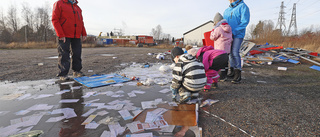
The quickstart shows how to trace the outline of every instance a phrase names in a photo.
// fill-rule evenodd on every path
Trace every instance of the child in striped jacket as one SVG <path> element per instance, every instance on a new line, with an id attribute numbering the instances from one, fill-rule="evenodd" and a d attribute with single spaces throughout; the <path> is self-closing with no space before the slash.
<path id="1" fill-rule="evenodd" d="M 184 54 L 183 50 L 179 47 L 175 47 L 172 51 L 171 55 L 175 63 L 175 67 L 173 68 L 173 72 L 172 77 L 173 75 L 172 83 L 170 87 L 171 90 L 173 94 L 173 100 L 176 101 L 176 96 L 177 92 L 179 92 L 180 98 L 180 103 L 185 103 L 194 98 L 197 98 L 199 95 L 199 93 L 206 84 L 206 80 L 207 80 L 203 64 L 197 60 L 194 56 L 188 54 Z"/>

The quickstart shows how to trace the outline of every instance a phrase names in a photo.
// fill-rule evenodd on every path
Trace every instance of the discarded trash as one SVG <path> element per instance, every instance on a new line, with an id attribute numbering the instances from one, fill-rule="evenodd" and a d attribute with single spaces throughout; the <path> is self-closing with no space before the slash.
<path id="1" fill-rule="evenodd" d="M 94 71 L 92 70 L 88 70 L 89 73 L 92 73 Z"/>
<path id="2" fill-rule="evenodd" d="M 166 65 L 162 65 L 161 67 L 160 65 L 159 71 L 164 72 L 162 73 L 166 73 L 170 71 L 172 69 L 170 67 Z"/>
<path id="3" fill-rule="evenodd" d="M 286 71 L 287 69 L 287 67 L 278 67 L 278 70 L 281 70 Z"/>
<path id="4" fill-rule="evenodd" d="M 314 69 L 320 71 L 320 67 L 315 65 L 314 65 L 309 68 Z"/>
<path id="5" fill-rule="evenodd" d="M 40 130 L 35 130 L 27 132 L 14 135 L 8 137 L 40 137 L 42 133 L 43 135 L 44 132 Z"/>
<path id="6" fill-rule="evenodd" d="M 161 53 L 157 55 L 156 58 L 160 60 L 164 60 L 165 59 L 164 54 Z"/>
<path id="7" fill-rule="evenodd" d="M 146 86 L 149 86 L 154 84 L 155 83 L 153 79 L 149 78 L 145 81 L 141 81 L 142 84 Z"/>
<path id="8" fill-rule="evenodd" d="M 43 66 L 45 64 L 43 63 L 38 63 L 38 66 Z"/>
<path id="9" fill-rule="evenodd" d="M 117 57 L 113 57 L 113 59 L 117 59 Z"/>
<path id="10" fill-rule="evenodd" d="M 219 102 L 219 100 L 216 100 L 208 99 L 204 101 L 200 106 L 201 107 L 205 107 L 203 106 L 209 105 L 209 106 L 215 103 Z"/>

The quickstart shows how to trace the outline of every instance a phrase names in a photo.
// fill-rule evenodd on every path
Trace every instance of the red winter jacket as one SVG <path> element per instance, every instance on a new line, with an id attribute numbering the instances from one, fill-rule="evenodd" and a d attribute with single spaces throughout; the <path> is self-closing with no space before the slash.
<path id="1" fill-rule="evenodd" d="M 64 37 L 71 38 L 80 38 L 80 36 L 87 36 L 83 21 L 82 12 L 82 11 L 78 5 L 77 6 L 78 0 L 74 0 L 77 1 L 73 4 L 72 4 L 67 0 L 59 0 L 53 5 L 52 22 L 54 27 L 57 35 L 60 38 Z"/>

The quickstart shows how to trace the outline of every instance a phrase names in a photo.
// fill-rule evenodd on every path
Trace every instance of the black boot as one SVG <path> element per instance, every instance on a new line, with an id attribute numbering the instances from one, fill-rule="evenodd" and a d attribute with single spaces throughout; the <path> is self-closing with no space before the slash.
<path id="1" fill-rule="evenodd" d="M 236 84 L 240 83 L 241 79 L 241 70 L 239 69 L 234 69 L 234 78 L 231 82 L 235 84 Z"/>
<path id="2" fill-rule="evenodd" d="M 231 67 L 230 68 L 228 71 L 227 75 L 228 77 L 232 77 L 233 78 L 235 74 L 234 69 L 235 68 Z"/>
<path id="3" fill-rule="evenodd" d="M 221 71 L 219 73 L 220 76 L 219 81 L 222 82 L 226 81 L 227 79 L 227 71 L 225 69 L 221 69 Z"/>

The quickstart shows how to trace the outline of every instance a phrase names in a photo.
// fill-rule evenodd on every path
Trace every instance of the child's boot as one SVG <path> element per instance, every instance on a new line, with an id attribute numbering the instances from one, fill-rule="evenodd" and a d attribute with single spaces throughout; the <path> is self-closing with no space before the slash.
<path id="1" fill-rule="evenodd" d="M 218 88 L 218 83 L 214 82 L 212 85 L 213 90 L 214 89 Z"/>
<path id="2" fill-rule="evenodd" d="M 219 73 L 220 76 L 219 81 L 222 82 L 226 81 L 227 79 L 227 71 L 225 69 L 221 69 L 221 71 Z"/>
<path id="3" fill-rule="evenodd" d="M 209 85 L 205 85 L 204 88 L 204 92 L 208 92 L 210 90 L 211 86 L 211 84 Z"/>

